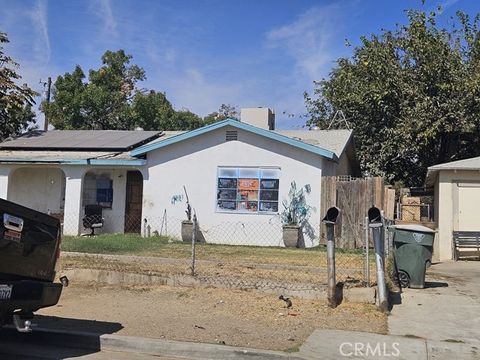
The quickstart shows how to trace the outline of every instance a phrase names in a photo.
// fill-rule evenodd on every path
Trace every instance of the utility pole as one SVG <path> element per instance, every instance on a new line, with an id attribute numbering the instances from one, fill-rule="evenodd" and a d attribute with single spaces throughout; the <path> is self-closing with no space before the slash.
<path id="1" fill-rule="evenodd" d="M 43 83 L 44 87 L 47 86 L 46 93 L 46 103 L 48 104 L 50 103 L 51 87 L 51 77 L 48 77 L 48 79 L 46 82 L 42 82 L 40 79 L 40 83 Z M 44 130 L 45 132 L 48 131 L 48 124 L 49 126 L 48 117 L 45 111 L 44 114 Z"/>

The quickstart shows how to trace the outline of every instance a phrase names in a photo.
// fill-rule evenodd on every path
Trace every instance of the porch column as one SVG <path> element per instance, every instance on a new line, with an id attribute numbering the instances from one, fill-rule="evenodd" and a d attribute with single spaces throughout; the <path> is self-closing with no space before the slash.
<path id="1" fill-rule="evenodd" d="M 1 167 L 0 168 L 0 198 L 7 200 L 8 195 L 9 177 L 12 168 L 3 166 Z"/>
<path id="2" fill-rule="evenodd" d="M 82 216 L 81 209 L 83 186 L 83 182 L 84 168 L 64 168 L 63 170 L 66 178 L 65 195 L 64 218 L 63 234 L 76 236 L 80 235 L 80 221 Z"/>

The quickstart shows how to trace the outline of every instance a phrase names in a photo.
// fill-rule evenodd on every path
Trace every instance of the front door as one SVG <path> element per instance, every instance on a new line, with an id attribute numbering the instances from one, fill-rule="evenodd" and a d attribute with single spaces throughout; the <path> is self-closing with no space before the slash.
<path id="1" fill-rule="evenodd" d="M 143 184 L 143 178 L 142 174 L 138 171 L 127 171 L 126 196 L 125 226 L 124 233 L 141 233 L 142 204 Z"/>

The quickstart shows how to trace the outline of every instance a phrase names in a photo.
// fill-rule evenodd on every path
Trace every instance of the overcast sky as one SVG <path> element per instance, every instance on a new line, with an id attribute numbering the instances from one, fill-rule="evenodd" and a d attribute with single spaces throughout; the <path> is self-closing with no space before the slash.
<path id="1" fill-rule="evenodd" d="M 326 76 L 338 57 L 350 55 L 351 49 L 345 46 L 345 38 L 355 45 L 361 35 L 377 33 L 383 28 L 394 29 L 396 23 L 405 23 L 406 18 L 403 10 L 408 8 L 433 9 L 440 3 L 445 9 L 440 20 L 446 23 L 458 9 L 473 14 L 480 12 L 480 2 L 465 0 L 426 1 L 424 6 L 420 1 L 350 0 L 340 1 L 280 0 L 76 0 L 0 0 L 0 31 L 7 32 L 11 43 L 5 46 L 5 51 L 21 64 L 20 73 L 26 83 L 39 92 L 44 88 L 38 81 L 72 71 L 77 63 L 87 72 L 91 67 L 99 68 L 101 55 L 107 50 L 123 49 L 133 56 L 133 62 L 146 69 L 147 80 L 140 86 L 165 92 L 176 109 L 186 108 L 202 116 L 214 111 L 223 103 L 244 107 L 272 107 L 277 112 L 277 126 L 284 128 L 294 128 L 303 125 L 305 120 L 300 117 L 305 111 L 303 92 L 312 90 L 312 82 Z M 40 114 L 38 123 L 44 123 Z M 288 118 L 283 112 L 294 115 Z"/>

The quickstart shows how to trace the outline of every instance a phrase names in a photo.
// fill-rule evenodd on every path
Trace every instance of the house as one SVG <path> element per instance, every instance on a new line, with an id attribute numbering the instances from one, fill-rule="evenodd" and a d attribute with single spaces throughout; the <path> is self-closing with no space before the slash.
<path id="1" fill-rule="evenodd" d="M 315 245 L 319 241 L 321 176 L 359 175 L 352 134 L 350 130 L 275 131 L 271 109 L 253 109 L 247 116 L 242 113 L 242 121 L 229 119 L 187 132 L 115 131 L 64 131 L 32 132 L 0 144 L 0 196 L 38 210 L 48 212 L 63 219 L 65 235 L 77 235 L 83 231 L 82 222 L 85 205 L 100 204 L 103 208 L 104 226 L 100 232 L 141 232 L 146 235 L 157 233 L 180 237 L 180 224 L 185 218 L 186 199 L 185 188 L 191 205 L 197 215 L 204 238 L 209 242 L 256 245 L 281 245 L 281 226 L 278 214 L 282 211 L 282 200 L 287 197 L 292 180 L 299 186 L 310 185 L 311 192 L 307 197 L 309 205 L 316 209 L 309 221 L 313 232 L 307 246 Z"/>
<path id="2" fill-rule="evenodd" d="M 453 258 L 453 246 L 452 231 L 480 231 L 480 219 L 478 207 L 480 203 L 480 157 L 467 159 L 441 164 L 429 167 L 427 172 L 426 181 L 426 187 L 434 187 L 435 209 L 435 219 L 438 232 L 434 251 L 438 254 L 440 260 L 448 260 Z"/>

